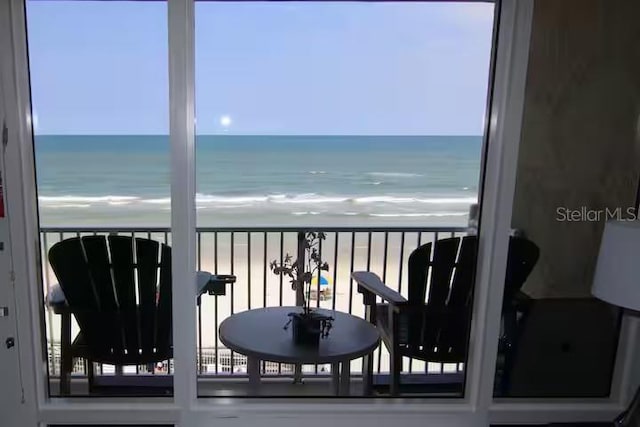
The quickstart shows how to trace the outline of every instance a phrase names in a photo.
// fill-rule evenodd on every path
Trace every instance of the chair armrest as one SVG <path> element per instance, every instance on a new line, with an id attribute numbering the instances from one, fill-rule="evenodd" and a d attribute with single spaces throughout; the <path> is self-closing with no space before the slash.
<path id="1" fill-rule="evenodd" d="M 359 291 L 362 289 L 379 297 L 393 305 L 398 304 L 402 304 L 408 301 L 403 296 L 396 291 L 386 286 L 375 273 L 364 271 L 359 271 L 357 272 L 353 272 L 351 276 L 355 280 L 358 285 Z"/>
<path id="2" fill-rule="evenodd" d="M 208 272 L 198 270 L 196 283 L 197 295 L 199 297 L 205 293 L 212 295 L 220 296 L 226 294 L 226 285 L 236 283 L 236 276 L 232 275 L 213 275 Z"/>
<path id="3" fill-rule="evenodd" d="M 196 274 L 196 296 L 200 296 L 206 292 L 206 289 L 209 281 L 211 277 L 211 273 L 204 271 L 197 271 Z"/>

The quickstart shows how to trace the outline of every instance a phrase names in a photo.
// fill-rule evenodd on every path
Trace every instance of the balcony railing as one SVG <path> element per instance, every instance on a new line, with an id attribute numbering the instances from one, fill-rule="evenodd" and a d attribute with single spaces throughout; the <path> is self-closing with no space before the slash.
<path id="1" fill-rule="evenodd" d="M 282 262 L 287 253 L 296 258 L 300 233 L 311 231 L 323 231 L 327 236 L 319 248 L 321 258 L 329 263 L 330 269 L 315 280 L 311 303 L 317 307 L 324 307 L 364 317 L 365 308 L 356 285 L 350 276 L 353 271 L 362 270 L 375 271 L 388 285 L 407 296 L 407 260 L 413 249 L 425 243 L 442 238 L 464 235 L 468 230 L 463 227 L 406 227 L 384 228 L 378 227 L 358 228 L 336 227 L 261 227 L 199 227 L 197 231 L 197 264 L 194 268 L 218 274 L 235 274 L 237 279 L 236 283 L 228 286 L 226 296 L 203 296 L 197 310 L 198 345 L 197 352 L 197 365 L 200 378 L 220 376 L 246 376 L 246 357 L 227 350 L 218 340 L 218 329 L 220 322 L 233 313 L 259 307 L 295 305 L 295 293 L 285 278 L 272 274 L 268 266 L 272 260 Z M 152 239 L 171 244 L 171 228 L 149 227 L 93 227 L 89 228 L 43 227 L 41 231 L 41 248 L 44 261 L 51 246 L 61 240 L 75 236 L 119 234 Z M 57 318 L 51 310 L 47 310 L 47 347 L 50 376 L 59 376 L 60 330 Z M 418 360 L 406 359 L 403 366 L 403 373 L 436 374 L 461 372 L 464 368 L 461 364 L 426 363 Z M 159 366 L 124 367 L 123 374 L 172 374 L 172 361 L 168 361 Z M 263 361 L 261 373 L 265 376 L 294 376 L 294 366 Z M 375 352 L 374 373 L 381 374 L 388 372 L 388 354 L 382 345 Z M 48 264 L 43 262 L 44 292 L 57 281 Z M 329 375 L 328 366 L 303 366 L 304 375 Z M 87 374 L 87 368 L 82 360 L 75 360 L 74 374 L 79 377 Z M 96 375 L 109 375 L 115 372 L 115 367 L 98 365 Z M 360 360 L 350 364 L 355 375 L 361 372 Z M 79 330 L 74 324 L 73 335 Z"/>

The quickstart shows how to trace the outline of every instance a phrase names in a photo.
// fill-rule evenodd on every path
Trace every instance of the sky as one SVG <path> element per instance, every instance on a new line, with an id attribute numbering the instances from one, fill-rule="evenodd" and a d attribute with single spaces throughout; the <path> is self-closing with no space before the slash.
<path id="1" fill-rule="evenodd" d="M 196 130 L 198 134 L 387 135 L 482 135 L 485 111 L 494 8 L 492 3 L 413 3 L 209 2 L 197 2 L 196 7 Z M 42 1 L 27 1 L 27 17 L 34 125 L 36 134 L 168 134 L 169 124 L 167 2 L 146 2 Z"/>

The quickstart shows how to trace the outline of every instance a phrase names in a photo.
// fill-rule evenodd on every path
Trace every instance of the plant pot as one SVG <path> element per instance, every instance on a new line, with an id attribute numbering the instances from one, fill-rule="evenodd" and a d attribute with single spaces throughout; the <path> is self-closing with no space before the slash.
<path id="1" fill-rule="evenodd" d="M 295 344 L 304 346 L 317 347 L 319 346 L 321 331 L 321 324 L 324 319 L 324 316 L 315 315 L 314 313 L 291 313 L 290 315 L 292 319 L 292 338 Z"/>

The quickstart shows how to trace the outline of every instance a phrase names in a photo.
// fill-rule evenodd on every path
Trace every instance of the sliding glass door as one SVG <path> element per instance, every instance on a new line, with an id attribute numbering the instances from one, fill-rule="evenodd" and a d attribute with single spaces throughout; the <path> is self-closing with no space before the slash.
<path id="1" fill-rule="evenodd" d="M 172 360 L 170 348 L 170 306 L 165 307 L 172 297 L 161 276 L 171 259 L 163 259 L 162 249 L 171 244 L 168 57 L 167 2 L 27 1 L 26 5 L 35 161 L 37 180 L 43 286 L 46 303 L 45 324 L 49 396 L 84 396 L 134 394 L 136 386 L 140 386 L 143 394 L 172 394 Z M 156 271 L 142 271 L 152 258 L 163 265 Z M 112 341 L 102 349 L 99 344 L 102 339 Z M 83 278 L 90 278 L 89 283 L 75 284 Z M 115 363 L 129 358 L 127 365 Z M 83 249 L 74 255 L 73 247 Z M 141 358 L 130 357 L 139 351 Z"/>
<path id="2" fill-rule="evenodd" d="M 278 345 L 287 345 L 292 339 L 286 313 L 300 311 L 305 304 L 318 313 L 347 313 L 351 319 L 366 319 L 367 307 L 361 290 L 350 274 L 364 269 L 375 273 L 399 295 L 434 311 L 438 292 L 450 293 L 450 282 L 430 281 L 433 288 L 420 298 L 414 268 L 427 268 L 407 265 L 414 249 L 439 252 L 441 244 L 474 244 L 477 223 L 469 230 L 469 211 L 478 212 L 486 112 L 496 6 L 492 3 L 404 2 L 201 2 L 195 3 L 195 41 L 197 268 L 236 276 L 221 295 L 203 296 L 197 315 L 198 396 L 335 396 L 332 377 L 337 366 L 329 362 L 283 363 L 287 356 L 274 354 L 259 364 L 259 374 L 249 372 L 252 348 L 239 349 L 224 334 L 224 326 L 249 311 L 265 318 L 283 311 L 278 327 L 263 331 Z M 364 385 L 366 356 L 344 363 L 351 396 L 390 397 L 389 381 L 396 369 L 400 371 L 401 393 L 417 397 L 464 397 L 464 390 L 475 260 L 473 256 L 468 276 L 458 284 L 464 295 L 454 322 L 461 323 L 450 335 L 461 344 L 457 356 L 437 356 L 438 343 L 427 336 L 449 333 L 443 319 L 402 345 L 423 350 L 404 353 L 399 367 L 392 368 L 388 345 L 380 344 L 370 357 L 372 384 Z M 337 323 L 319 347 L 319 352 L 346 328 Z M 305 258 L 305 268 L 286 275 L 280 269 Z M 248 323 L 241 331 L 250 340 L 253 329 Z M 260 387 L 252 385 L 252 377 L 260 376 Z M 461 261 L 454 252 L 451 263 Z"/>

